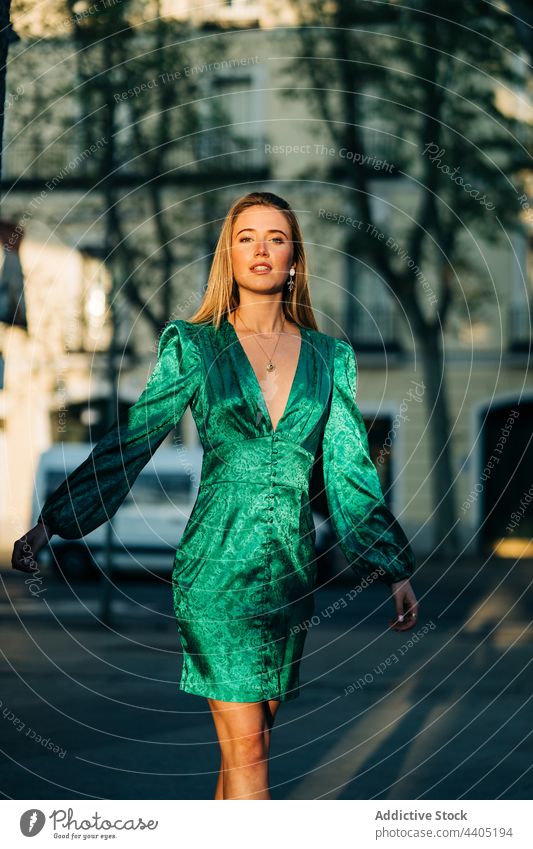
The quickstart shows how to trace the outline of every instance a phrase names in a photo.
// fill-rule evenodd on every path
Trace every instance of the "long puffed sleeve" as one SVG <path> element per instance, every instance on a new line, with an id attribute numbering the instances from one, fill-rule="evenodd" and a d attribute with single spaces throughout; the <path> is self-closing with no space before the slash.
<path id="1" fill-rule="evenodd" d="M 200 384 L 201 378 L 200 356 L 194 341 L 187 336 L 181 320 L 174 320 L 165 327 L 160 337 L 156 364 L 140 397 L 128 410 L 126 422 L 121 424 L 116 421 L 98 442 L 90 454 L 59 486 L 46 500 L 39 516 L 54 533 L 65 539 L 76 539 L 88 534 L 113 516 L 123 501 L 138 475 L 166 436 L 179 421 Z"/>
<path id="2" fill-rule="evenodd" d="M 323 434 L 323 466 L 326 495 L 334 531 L 340 546 L 350 566 L 358 577 L 368 577 L 375 570 L 377 578 L 388 585 L 411 576 L 415 568 L 415 556 L 403 530 L 386 505 L 377 471 L 370 457 L 367 433 L 361 413 L 356 403 L 356 359 L 351 346 L 343 340 L 335 340 L 334 369 L 331 403 Z"/>

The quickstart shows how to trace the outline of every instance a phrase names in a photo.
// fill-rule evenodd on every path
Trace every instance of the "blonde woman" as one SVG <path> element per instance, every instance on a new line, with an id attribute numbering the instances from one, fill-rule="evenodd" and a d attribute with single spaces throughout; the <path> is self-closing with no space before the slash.
<path id="1" fill-rule="evenodd" d="M 202 303 L 192 318 L 171 320 L 160 336 L 156 365 L 141 396 L 130 409 L 127 423 L 111 427 L 87 458 L 45 502 L 36 527 L 14 544 L 13 567 L 27 571 L 26 543 L 35 554 L 53 533 L 67 539 L 79 538 L 102 524 L 116 512 L 143 466 L 190 406 L 204 451 L 201 481 L 197 499 L 176 553 L 172 578 L 174 607 L 183 653 L 180 689 L 207 698 L 222 753 L 215 799 L 270 799 L 268 764 L 271 731 L 280 702 L 299 696 L 299 669 L 306 633 L 303 623 L 313 614 L 316 567 L 314 552 L 315 532 L 309 500 L 310 475 L 315 458 L 322 449 L 326 495 L 337 540 L 357 576 L 373 576 L 391 587 L 397 617 L 388 624 L 399 631 L 415 624 L 418 604 L 409 580 L 415 568 L 414 555 L 402 529 L 385 505 L 376 470 L 370 458 L 366 430 L 356 402 L 356 362 L 352 348 L 344 341 L 318 331 L 310 302 L 303 239 L 297 218 L 287 202 L 273 193 L 254 192 L 234 202 L 223 224 Z"/>

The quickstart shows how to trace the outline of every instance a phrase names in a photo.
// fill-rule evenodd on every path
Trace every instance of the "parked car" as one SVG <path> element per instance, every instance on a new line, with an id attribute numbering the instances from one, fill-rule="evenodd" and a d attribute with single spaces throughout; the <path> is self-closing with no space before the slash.
<path id="1" fill-rule="evenodd" d="M 159 573 L 171 571 L 174 554 L 196 499 L 201 474 L 202 449 L 177 449 L 160 447 L 141 471 L 123 502 L 112 519 L 113 541 L 113 567 L 118 570 L 142 570 Z M 80 577 L 96 577 L 104 562 L 108 522 L 81 538 L 68 541 L 56 535 L 52 536 L 50 545 L 42 549 L 39 555 L 39 562 L 46 566 L 52 563 L 69 579 Z M 90 454 L 93 446 L 89 443 L 56 444 L 42 454 L 38 465 L 33 498 L 33 522 L 35 522 L 47 496 Z"/>

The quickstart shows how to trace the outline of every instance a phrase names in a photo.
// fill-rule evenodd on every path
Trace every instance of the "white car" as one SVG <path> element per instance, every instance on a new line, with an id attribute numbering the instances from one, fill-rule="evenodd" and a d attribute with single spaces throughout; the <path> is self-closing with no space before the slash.
<path id="1" fill-rule="evenodd" d="M 142 570 L 159 573 L 171 571 L 175 552 L 197 496 L 203 453 L 202 449 L 185 449 L 182 445 L 179 449 L 159 447 L 139 474 L 123 502 L 111 520 L 112 532 L 112 568 L 119 570 Z M 50 545 L 43 548 L 38 557 L 40 564 L 49 565 L 52 561 L 67 578 L 96 577 L 99 569 L 106 568 L 106 545 L 109 523 L 105 523 L 80 539 L 66 540 L 57 535 L 52 536 Z M 48 495 L 53 492 L 69 473 L 88 457 L 94 447 L 89 443 L 64 443 L 53 446 L 41 455 L 37 471 L 33 500 L 33 522 L 34 524 Z"/>

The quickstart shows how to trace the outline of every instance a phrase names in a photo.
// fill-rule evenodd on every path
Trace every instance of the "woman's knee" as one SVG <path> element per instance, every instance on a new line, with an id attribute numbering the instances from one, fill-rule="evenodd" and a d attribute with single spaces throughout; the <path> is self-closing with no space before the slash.
<path id="1" fill-rule="evenodd" d="M 243 763 L 253 763 L 267 756 L 270 742 L 270 730 L 268 718 L 268 704 L 260 703 L 218 703 L 211 700 L 210 703 L 225 766 L 230 766 L 236 762 Z"/>
<path id="2" fill-rule="evenodd" d="M 267 728 L 257 728 L 253 730 L 245 732 L 241 729 L 237 729 L 234 734 L 227 737 L 220 745 L 225 766 L 230 767 L 236 764 L 243 766 L 249 766 L 262 761 L 268 756 L 269 742 L 269 732 Z"/>

